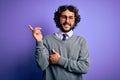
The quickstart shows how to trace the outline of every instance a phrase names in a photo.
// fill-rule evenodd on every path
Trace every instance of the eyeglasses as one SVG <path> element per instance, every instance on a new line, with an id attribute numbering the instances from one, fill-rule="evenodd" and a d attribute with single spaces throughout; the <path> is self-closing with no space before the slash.
<path id="1" fill-rule="evenodd" d="M 61 17 L 60 15 L 61 19 L 65 20 L 69 19 L 70 20 L 74 20 L 75 18 L 76 17 L 72 16 L 61 15 Z"/>

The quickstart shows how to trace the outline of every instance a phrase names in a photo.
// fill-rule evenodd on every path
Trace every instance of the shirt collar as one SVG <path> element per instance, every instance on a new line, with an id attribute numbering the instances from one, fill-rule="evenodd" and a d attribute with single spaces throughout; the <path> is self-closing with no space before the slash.
<path id="1" fill-rule="evenodd" d="M 72 38 L 73 32 L 73 30 L 68 31 L 70 32 L 65 33 L 60 30 L 60 31 L 56 33 L 56 36 L 60 38 L 64 37 L 61 35 L 63 34 L 67 34 L 69 39 L 71 36 Z"/>

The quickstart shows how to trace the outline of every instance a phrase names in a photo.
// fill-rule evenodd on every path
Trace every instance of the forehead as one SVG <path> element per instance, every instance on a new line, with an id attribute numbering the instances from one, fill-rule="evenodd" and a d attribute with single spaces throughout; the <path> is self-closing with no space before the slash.
<path id="1" fill-rule="evenodd" d="M 62 12 L 61 15 L 72 16 L 74 16 L 74 12 L 68 11 L 70 10 L 66 10 Z"/>

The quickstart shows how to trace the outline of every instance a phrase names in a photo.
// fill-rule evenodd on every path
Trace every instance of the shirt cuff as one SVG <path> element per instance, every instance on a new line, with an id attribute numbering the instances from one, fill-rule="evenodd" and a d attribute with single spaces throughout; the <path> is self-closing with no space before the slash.
<path id="1" fill-rule="evenodd" d="M 36 40 L 36 47 L 42 47 L 43 46 L 43 42 L 42 41 L 38 42 Z"/>

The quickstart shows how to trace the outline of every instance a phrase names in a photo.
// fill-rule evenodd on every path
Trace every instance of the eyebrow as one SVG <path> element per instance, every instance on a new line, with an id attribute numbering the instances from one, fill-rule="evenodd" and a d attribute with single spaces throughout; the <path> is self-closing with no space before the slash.
<path id="1" fill-rule="evenodd" d="M 74 15 L 69 16 L 65 15 L 60 15 L 63 16 L 70 17 L 74 17 Z"/>

